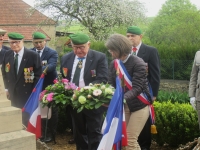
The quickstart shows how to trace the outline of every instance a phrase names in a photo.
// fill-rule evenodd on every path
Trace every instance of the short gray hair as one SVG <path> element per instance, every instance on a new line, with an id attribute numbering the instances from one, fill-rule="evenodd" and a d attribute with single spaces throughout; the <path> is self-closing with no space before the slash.
<path id="1" fill-rule="evenodd" d="M 132 44 L 130 40 L 125 36 L 120 34 L 112 34 L 107 40 L 105 44 L 106 47 L 110 50 L 119 54 L 119 58 L 120 57 L 130 54 L 132 46 Z"/>

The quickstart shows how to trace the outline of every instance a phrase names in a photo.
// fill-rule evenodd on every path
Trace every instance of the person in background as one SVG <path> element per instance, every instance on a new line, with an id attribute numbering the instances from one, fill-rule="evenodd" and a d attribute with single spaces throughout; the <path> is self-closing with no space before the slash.
<path id="1" fill-rule="evenodd" d="M 7 48 L 9 47 L 3 45 L 3 42 L 4 36 L 6 33 L 6 31 L 1 29 L 0 30 L 0 66 L 2 64 L 4 56 L 6 51 L 10 50 L 10 48 Z"/>
<path id="2" fill-rule="evenodd" d="M 199 88 L 200 82 L 200 71 L 199 73 L 200 67 L 200 51 L 197 51 L 195 55 L 195 56 L 191 72 L 189 86 L 189 92 L 190 102 L 192 106 L 195 110 L 197 110 L 198 119 L 199 125 L 199 130 L 200 128 L 200 94 L 199 90 L 200 86 Z"/>
<path id="3" fill-rule="evenodd" d="M 113 58 L 115 59 L 119 59 L 123 64 L 124 65 L 119 68 L 124 68 L 124 70 L 119 72 L 125 72 L 125 69 L 126 70 L 131 79 L 130 82 L 132 82 L 132 87 L 130 90 L 126 85 L 125 88 L 124 98 L 126 102 L 125 102 L 124 106 L 125 112 L 125 117 L 127 128 L 127 133 L 128 145 L 125 150 L 140 150 L 140 147 L 137 141 L 138 137 L 144 126 L 150 114 L 149 111 L 149 106 L 141 101 L 138 97 L 141 93 L 145 93 L 148 98 L 148 102 L 152 103 L 151 95 L 150 95 L 148 87 L 148 83 L 146 75 L 146 65 L 144 61 L 140 58 L 134 55 L 130 55 L 132 44 L 127 37 L 124 36 L 119 34 L 114 34 L 110 36 L 106 42 L 105 46 L 109 49 L 109 51 Z M 115 65 L 114 60 L 113 60 L 110 65 L 109 70 L 108 83 L 115 87 L 116 87 L 116 83 L 115 83 L 117 68 L 116 70 Z"/>
<path id="4" fill-rule="evenodd" d="M 75 34 L 71 34 L 70 37 L 73 50 L 72 52 L 68 53 L 62 57 L 61 62 L 60 70 L 63 77 L 76 84 L 76 86 L 81 87 L 88 86 L 90 82 L 91 84 L 99 83 L 107 83 L 108 73 L 107 75 L 108 69 L 106 55 L 100 52 L 90 49 L 90 44 L 88 35 L 81 33 L 77 33 Z M 89 110 L 85 109 L 79 113 L 77 113 L 77 109 L 70 109 L 73 121 L 74 138 L 76 145 L 76 150 L 97 150 L 99 144 L 102 137 L 101 130 L 103 119 L 104 108 L 103 106 L 99 108 L 94 110 Z"/>
<path id="5" fill-rule="evenodd" d="M 43 90 L 49 85 L 53 84 L 53 82 L 57 77 L 57 73 L 56 68 L 58 60 L 58 55 L 56 51 L 46 46 L 46 37 L 43 33 L 39 32 L 34 32 L 32 35 L 33 40 L 33 44 L 34 48 L 30 49 L 38 53 L 41 59 L 42 68 L 43 72 L 45 68 L 48 67 L 47 70 L 44 80 L 43 86 L 42 90 Z M 55 143 L 55 137 L 58 120 L 58 112 L 57 108 L 52 108 L 52 113 L 51 117 L 48 121 L 48 130 L 47 137 L 44 137 L 45 135 L 46 119 L 42 119 L 42 136 L 41 140 L 45 142 L 49 142 L 53 140 L 54 140 Z"/>
<path id="6" fill-rule="evenodd" d="M 39 79 L 42 72 L 42 69 L 39 55 L 35 52 L 27 49 L 24 47 L 24 43 L 23 40 L 24 36 L 19 33 L 13 32 L 9 33 L 8 32 L 9 41 L 11 50 L 5 53 L 5 55 L 2 64 L 2 74 L 7 97 L 11 101 L 11 105 L 18 108 L 22 109 L 28 99 Z M 27 126 L 29 117 L 29 114 L 24 112 L 23 114 L 22 112 L 22 121 L 25 126 Z"/>
<path id="7" fill-rule="evenodd" d="M 143 59 L 147 66 L 147 77 L 152 89 L 153 98 L 152 99 L 153 101 L 156 100 L 158 93 L 160 82 L 160 61 L 157 49 L 151 46 L 147 45 L 142 42 L 142 36 L 143 38 L 142 31 L 139 27 L 135 26 L 131 26 L 127 28 L 126 37 L 131 41 L 132 45 L 132 50 L 131 54 L 133 55 L 137 55 L 139 57 Z M 142 150 L 149 150 L 151 145 L 151 123 L 150 116 L 139 136 L 138 141 L 140 146 Z"/>

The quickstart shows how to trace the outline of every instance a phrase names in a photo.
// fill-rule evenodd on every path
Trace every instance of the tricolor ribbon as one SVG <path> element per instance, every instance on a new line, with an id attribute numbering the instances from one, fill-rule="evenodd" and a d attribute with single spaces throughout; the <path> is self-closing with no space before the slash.
<path id="1" fill-rule="evenodd" d="M 119 76 L 121 79 L 124 75 L 124 80 L 126 87 L 130 90 L 132 90 L 132 84 L 131 77 L 128 73 L 124 65 L 121 60 L 115 59 L 114 61 L 114 65 L 116 70 L 119 71 Z M 148 98 L 146 94 L 142 92 L 143 93 L 140 93 L 137 97 L 138 99 L 144 103 L 144 104 L 149 105 L 149 109 L 151 118 L 151 123 L 154 124 L 155 122 L 155 114 L 153 105 L 152 105 L 150 100 L 148 100 Z M 150 86 L 150 84 L 148 84 L 149 86 L 151 96 L 153 95 L 152 90 Z"/>

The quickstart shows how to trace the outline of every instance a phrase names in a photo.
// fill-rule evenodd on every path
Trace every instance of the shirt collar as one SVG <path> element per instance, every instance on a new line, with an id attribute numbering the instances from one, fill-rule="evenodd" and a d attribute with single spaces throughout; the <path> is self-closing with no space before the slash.
<path id="1" fill-rule="evenodd" d="M 139 45 L 136 46 L 138 52 L 139 48 L 140 49 L 142 42 L 140 42 Z"/>
<path id="2" fill-rule="evenodd" d="M 36 52 L 39 51 L 41 52 L 39 53 L 43 53 L 45 47 L 41 50 L 37 50 L 36 48 Z"/>
<path id="3" fill-rule="evenodd" d="M 76 55 L 75 58 L 76 59 L 80 58 Z M 87 56 L 87 53 L 84 57 L 85 60 Z"/>
<path id="4" fill-rule="evenodd" d="M 137 50 L 136 49 L 136 54 L 138 54 L 138 52 L 141 46 L 142 42 L 140 42 L 139 45 L 136 46 Z M 133 52 L 134 51 L 131 51 L 131 55 Z M 132 48 L 134 48 L 133 45 Z"/>

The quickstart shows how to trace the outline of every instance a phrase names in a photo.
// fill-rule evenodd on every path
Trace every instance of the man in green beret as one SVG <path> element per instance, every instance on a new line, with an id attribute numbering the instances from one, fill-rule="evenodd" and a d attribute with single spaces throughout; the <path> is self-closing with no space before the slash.
<path id="1" fill-rule="evenodd" d="M 76 86 L 81 87 L 88 86 L 91 82 L 92 84 L 99 83 L 106 83 L 108 76 L 107 71 L 108 73 L 108 67 L 106 55 L 100 52 L 90 49 L 90 44 L 88 35 L 81 33 L 76 33 L 69 36 L 71 40 L 73 51 L 63 56 L 61 60 L 61 66 L 60 70 L 63 77 L 76 84 Z M 77 109 L 69 108 L 71 113 L 74 126 L 74 134 L 76 146 L 77 150 L 95 150 L 97 149 L 101 139 L 102 138 L 101 129 L 103 118 L 104 109 L 103 106 L 95 110 L 89 110 L 85 109 L 79 113 L 77 113 Z"/>
<path id="2" fill-rule="evenodd" d="M 6 52 L 6 51 L 10 50 L 9 47 L 3 45 L 4 36 L 6 33 L 6 31 L 2 29 L 0 29 L 0 65 L 1 65 L 4 58 L 4 56 Z"/>
<path id="3" fill-rule="evenodd" d="M 2 63 L 2 74 L 6 91 L 7 97 L 11 101 L 11 105 L 18 108 L 23 108 L 39 79 L 42 72 L 42 69 L 39 55 L 35 52 L 31 51 L 24 47 L 23 39 L 24 37 L 22 34 L 14 32 L 10 32 L 12 33 L 8 33 L 9 41 L 10 46 L 11 50 L 5 53 L 4 59 Z M 24 125 L 27 126 L 28 121 L 29 117 L 29 114 L 23 111 L 22 116 L 22 120 Z"/>
<path id="4" fill-rule="evenodd" d="M 57 73 L 56 68 L 58 60 L 58 53 L 56 52 L 57 51 L 46 46 L 46 36 L 44 33 L 38 32 L 34 32 L 32 35 L 33 41 L 33 45 L 34 47 L 30 50 L 32 50 L 38 53 L 41 59 L 42 68 L 43 72 L 45 68 L 48 67 L 43 84 L 43 86 L 42 90 L 44 90 L 48 85 L 52 85 L 54 80 L 57 78 Z M 57 127 L 58 119 L 58 112 L 57 108 L 50 108 L 52 109 L 52 113 L 51 117 L 48 121 L 48 125 L 47 134 L 45 134 L 46 121 L 46 119 L 42 119 L 42 136 L 41 140 L 45 142 L 49 142 L 53 140 L 55 143 L 55 136 Z M 45 138 L 44 134 L 45 135 L 47 136 Z"/>
<path id="5" fill-rule="evenodd" d="M 147 77 L 151 87 L 152 91 L 152 100 L 154 101 L 156 98 L 158 93 L 160 81 L 160 61 L 157 49 L 151 46 L 147 45 L 142 42 L 142 36 L 143 38 L 142 31 L 139 27 L 135 26 L 131 26 L 127 28 L 126 36 L 132 43 L 132 53 L 133 55 L 137 55 L 138 57 L 142 58 L 147 65 Z M 146 123 L 138 138 L 138 141 L 141 148 L 141 150 L 149 150 L 151 145 L 151 131 L 150 133 L 151 125 L 151 119 L 149 118 Z"/>

